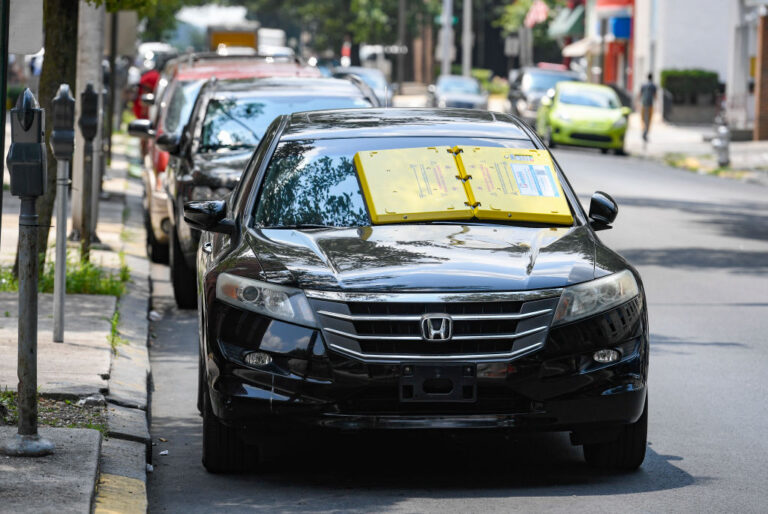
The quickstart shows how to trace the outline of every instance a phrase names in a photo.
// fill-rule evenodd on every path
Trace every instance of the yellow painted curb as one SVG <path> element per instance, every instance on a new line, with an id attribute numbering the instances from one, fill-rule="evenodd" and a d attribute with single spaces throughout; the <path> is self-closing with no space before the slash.
<path id="1" fill-rule="evenodd" d="M 147 513 L 147 495 L 145 483 L 141 480 L 115 475 L 102 473 L 100 477 L 94 511 L 95 514 L 130 513 Z"/>

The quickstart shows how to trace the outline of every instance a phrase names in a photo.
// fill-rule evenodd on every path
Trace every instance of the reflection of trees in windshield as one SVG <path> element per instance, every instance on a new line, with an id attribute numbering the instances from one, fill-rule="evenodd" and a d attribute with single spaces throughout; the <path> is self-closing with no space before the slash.
<path id="1" fill-rule="evenodd" d="M 213 150 L 223 147 L 256 146 L 263 132 L 264 121 L 259 119 L 264 112 L 265 103 L 251 100 L 239 102 L 235 99 L 212 99 L 208 105 L 201 135 L 201 150 Z"/>
<path id="2" fill-rule="evenodd" d="M 312 224 L 336 226 L 357 226 L 370 224 L 359 185 L 353 160 L 346 156 L 332 156 L 312 157 L 314 146 L 306 143 L 286 142 L 280 146 L 273 157 L 268 169 L 256 214 L 256 223 L 265 226 L 279 226 Z"/>

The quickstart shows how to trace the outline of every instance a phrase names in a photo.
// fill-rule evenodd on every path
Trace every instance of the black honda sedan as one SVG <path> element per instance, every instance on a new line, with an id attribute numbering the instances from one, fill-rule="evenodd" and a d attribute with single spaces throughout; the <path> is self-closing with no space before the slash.
<path id="1" fill-rule="evenodd" d="M 490 429 L 520 431 L 568 431 L 591 465 L 615 469 L 636 469 L 645 458 L 647 421 L 648 323 L 643 287 L 636 269 L 600 241 L 595 232 L 608 228 L 619 210 L 608 194 L 596 192 L 585 214 L 564 174 L 535 134 L 512 116 L 481 111 L 449 109 L 368 109 L 299 113 L 278 117 L 267 130 L 230 200 L 187 203 L 184 219 L 204 232 L 197 256 L 200 334 L 199 407 L 203 414 L 203 464 L 211 472 L 237 471 L 252 463 L 251 450 L 274 435 L 310 429 L 366 430 L 411 429 Z M 442 213 L 399 219 L 372 201 L 389 192 L 388 178 L 377 191 L 372 186 L 381 170 L 408 177 L 392 157 L 379 169 L 365 160 L 405 149 L 433 153 L 443 146 L 459 159 L 460 148 L 547 158 L 553 167 L 551 178 L 532 177 L 540 192 L 549 188 L 551 198 L 559 196 L 565 211 L 556 216 L 513 216 L 515 197 L 524 205 L 527 186 L 520 175 L 509 214 L 472 217 L 472 212 L 483 212 L 483 200 Z M 497 170 L 462 176 L 458 188 L 471 179 L 477 189 L 495 179 Z M 412 171 L 416 181 L 429 176 L 415 166 Z"/>

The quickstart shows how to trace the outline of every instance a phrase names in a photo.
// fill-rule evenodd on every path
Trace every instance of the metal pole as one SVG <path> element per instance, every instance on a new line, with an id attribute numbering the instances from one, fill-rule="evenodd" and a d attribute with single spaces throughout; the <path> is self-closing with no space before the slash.
<path id="1" fill-rule="evenodd" d="M 53 127 L 50 142 L 51 149 L 57 161 L 57 227 L 54 290 L 54 321 L 53 342 L 63 342 L 64 330 L 64 311 L 66 287 L 66 232 L 68 205 L 69 168 L 74 148 L 74 125 L 75 101 L 67 84 L 61 84 L 56 96 L 52 101 L 53 117 Z"/>
<path id="2" fill-rule="evenodd" d="M 6 114 L 7 92 L 8 59 L 9 35 L 10 0 L 2 0 L 2 4 L 0 14 L 2 26 L 1 25 L 2 34 L 0 35 L 2 43 L 2 56 L 0 56 L 0 65 L 2 68 L 0 71 L 0 118 L 2 121 L 2 130 L 0 130 L 0 152 L 5 153 L 5 132 Z M 0 183 L 2 183 L 4 176 L 4 162 L 0 158 Z M 0 192 L 0 229 L 1 227 L 3 196 Z"/>
<path id="3" fill-rule="evenodd" d="M 462 24 L 463 28 L 462 33 L 462 76 L 469 77 L 471 73 L 472 61 L 472 49 L 473 45 L 472 24 L 472 0 L 463 0 L 463 17 Z"/>
<path id="4" fill-rule="evenodd" d="M 92 203 L 94 163 L 94 148 L 93 141 L 97 133 L 99 112 L 99 96 L 92 83 L 88 83 L 81 96 L 81 115 L 78 121 L 84 140 L 82 195 L 82 223 L 80 240 L 81 244 L 81 262 L 89 262 L 90 246 L 93 238 L 92 215 Z"/>
<path id="5" fill-rule="evenodd" d="M 55 261 L 54 292 L 54 321 L 53 342 L 63 342 L 64 332 L 64 311 L 66 287 L 66 246 L 67 206 L 68 200 L 67 195 L 69 183 L 69 162 L 61 159 L 57 164 L 57 201 L 58 201 L 56 218 L 57 226 Z"/>
<path id="6" fill-rule="evenodd" d="M 451 60 L 452 40 L 453 42 L 452 34 L 453 30 L 452 26 L 453 12 L 453 0 L 443 0 L 442 19 L 441 61 L 441 75 L 451 75 Z"/>
<path id="7" fill-rule="evenodd" d="M 50 454 L 54 449 L 53 443 L 39 436 L 37 428 L 37 314 L 38 260 L 37 250 L 38 216 L 36 210 L 36 198 L 45 194 L 46 154 L 44 142 L 44 115 L 31 91 L 27 88 L 20 97 L 15 108 L 11 112 L 12 141 L 7 160 L 11 178 L 11 194 L 21 198 L 21 208 L 19 220 L 19 282 L 18 325 L 18 432 L 15 438 L 3 445 L 2 450 L 6 455 L 25 456 L 38 456 Z"/>

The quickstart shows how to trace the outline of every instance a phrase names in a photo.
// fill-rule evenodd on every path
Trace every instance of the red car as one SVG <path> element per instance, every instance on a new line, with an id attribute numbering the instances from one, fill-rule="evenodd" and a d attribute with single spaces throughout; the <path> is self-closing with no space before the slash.
<path id="1" fill-rule="evenodd" d="M 153 262 L 168 262 L 168 237 L 171 226 L 167 205 L 167 196 L 163 186 L 163 174 L 168 162 L 169 155 L 154 144 L 157 136 L 164 133 L 180 133 L 188 122 L 196 96 L 204 82 L 211 78 L 226 79 L 242 79 L 266 77 L 322 77 L 320 71 L 295 59 L 264 56 L 224 56 L 217 54 L 191 54 L 176 58 L 167 63 L 157 84 L 148 120 L 135 120 L 129 127 L 130 134 L 147 140 L 150 164 L 143 163 L 144 169 L 145 198 L 144 202 L 147 239 L 147 252 Z"/>

